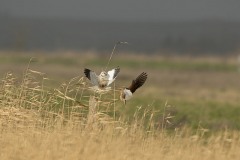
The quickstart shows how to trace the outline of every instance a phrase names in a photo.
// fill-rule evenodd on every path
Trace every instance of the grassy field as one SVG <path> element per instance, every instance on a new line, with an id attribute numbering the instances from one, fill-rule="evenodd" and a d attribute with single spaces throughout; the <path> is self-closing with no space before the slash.
<path id="1" fill-rule="evenodd" d="M 26 53 L 1 51 L 0 56 L 0 73 L 2 77 L 0 95 L 0 123 L 1 135 L 0 140 L 1 148 L 0 159 L 161 159 L 239 159 L 240 121 L 240 89 L 238 65 L 235 57 L 195 57 L 165 56 L 153 55 L 149 56 L 126 53 L 116 53 L 110 63 L 109 69 L 120 65 L 121 70 L 116 82 L 112 85 L 113 90 L 104 94 L 95 94 L 87 87 L 91 85 L 87 79 L 83 77 L 83 69 L 88 68 L 94 70 L 98 73 L 105 68 L 109 55 L 105 54 L 98 55 L 92 52 L 78 53 L 73 52 L 45 53 L 40 52 Z M 143 87 L 136 91 L 133 98 L 124 105 L 119 99 L 119 91 L 122 87 L 127 86 L 143 71 L 148 73 L 148 78 Z"/>

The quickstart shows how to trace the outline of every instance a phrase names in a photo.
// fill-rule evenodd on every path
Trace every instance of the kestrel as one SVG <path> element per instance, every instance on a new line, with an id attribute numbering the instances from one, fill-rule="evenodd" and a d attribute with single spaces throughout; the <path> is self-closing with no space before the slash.
<path id="1" fill-rule="evenodd" d="M 99 76 L 93 71 L 89 69 L 85 68 L 84 71 L 85 76 L 90 80 L 93 85 L 98 87 L 100 89 L 104 89 L 112 83 L 115 79 L 120 71 L 120 68 L 118 67 L 116 68 L 111 70 L 107 72 L 103 71 L 101 72 Z"/>
<path id="2" fill-rule="evenodd" d="M 130 100 L 128 99 L 132 98 L 132 94 L 140 87 L 144 84 L 147 78 L 147 73 L 144 72 L 140 74 L 136 79 L 132 81 L 131 85 L 129 87 L 125 88 L 121 91 L 120 98 L 123 102 L 124 100 L 124 104 L 126 104 L 126 100 Z"/>

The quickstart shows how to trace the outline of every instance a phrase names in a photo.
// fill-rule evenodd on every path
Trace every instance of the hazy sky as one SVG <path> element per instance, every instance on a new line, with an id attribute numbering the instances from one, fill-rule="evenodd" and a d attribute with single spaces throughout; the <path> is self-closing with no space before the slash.
<path id="1" fill-rule="evenodd" d="M 115 20 L 155 20 L 159 21 L 164 20 L 179 20 L 206 19 L 220 19 L 235 20 L 240 21 L 240 0 L 1 0 L 0 5 L 0 12 L 4 13 L 8 13 L 13 15 L 24 16 L 35 16 L 68 17 L 80 19 Z"/>

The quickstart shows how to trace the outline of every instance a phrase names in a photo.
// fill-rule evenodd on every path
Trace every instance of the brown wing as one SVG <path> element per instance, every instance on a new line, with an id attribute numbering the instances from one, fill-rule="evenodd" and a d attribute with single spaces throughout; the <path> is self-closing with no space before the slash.
<path id="1" fill-rule="evenodd" d="M 140 74 L 136 79 L 132 81 L 132 84 L 127 88 L 133 93 L 140 87 L 144 84 L 147 78 L 147 73 L 144 72 Z"/>

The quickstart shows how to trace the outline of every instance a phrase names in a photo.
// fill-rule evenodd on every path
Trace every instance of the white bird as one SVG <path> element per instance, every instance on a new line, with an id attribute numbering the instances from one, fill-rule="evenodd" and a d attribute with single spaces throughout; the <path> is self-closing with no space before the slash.
<path id="1" fill-rule="evenodd" d="M 120 68 L 118 67 L 116 68 L 111 70 L 107 72 L 103 71 L 101 72 L 99 76 L 97 76 L 95 72 L 89 69 L 85 68 L 84 71 L 85 76 L 90 80 L 93 85 L 98 87 L 100 89 L 104 89 L 112 83 L 115 79 L 120 71 Z"/>
<path id="2" fill-rule="evenodd" d="M 132 98 L 132 94 L 140 87 L 144 84 L 147 78 L 147 73 L 144 72 L 140 74 L 136 79 L 132 81 L 131 85 L 129 87 L 125 88 L 121 91 L 120 98 L 123 102 L 124 100 L 124 104 L 126 104 L 126 100 L 128 100 Z"/>

